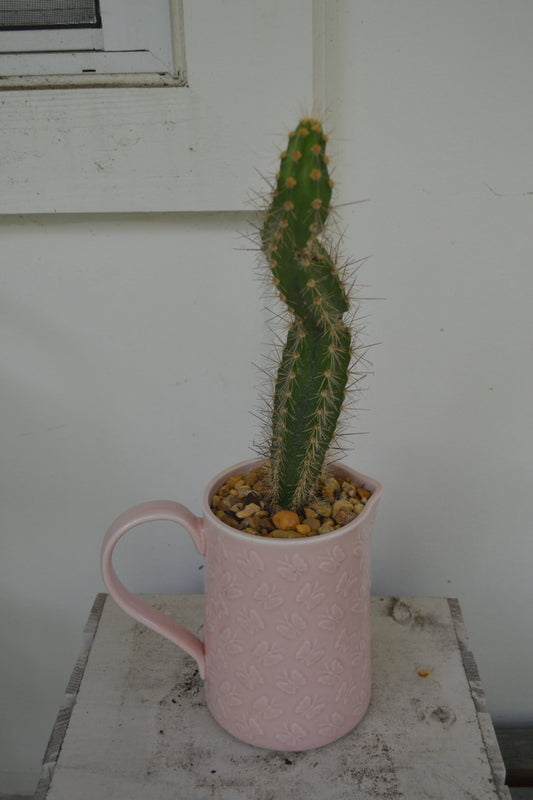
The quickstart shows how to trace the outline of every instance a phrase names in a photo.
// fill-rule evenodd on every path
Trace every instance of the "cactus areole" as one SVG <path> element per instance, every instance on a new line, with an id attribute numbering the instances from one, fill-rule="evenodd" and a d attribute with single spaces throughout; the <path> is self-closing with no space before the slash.
<path id="1" fill-rule="evenodd" d="M 349 307 L 349 302 L 336 265 L 335 249 L 323 234 L 329 212 L 333 183 L 328 174 L 328 159 L 325 153 L 327 139 L 320 122 L 314 119 L 303 119 L 289 135 L 287 150 L 283 153 L 275 188 L 261 228 L 262 248 L 281 298 L 287 304 L 290 314 L 290 323 L 276 378 L 273 402 L 269 460 L 272 508 L 297 509 L 308 503 L 316 489 L 339 418 L 349 374 L 351 355 L 351 332 L 343 318 Z"/>

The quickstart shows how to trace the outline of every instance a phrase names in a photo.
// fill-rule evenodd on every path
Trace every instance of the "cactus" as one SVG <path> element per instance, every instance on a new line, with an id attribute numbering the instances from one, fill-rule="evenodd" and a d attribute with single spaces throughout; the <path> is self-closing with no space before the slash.
<path id="1" fill-rule="evenodd" d="M 261 236 L 262 251 L 268 262 L 274 283 L 290 313 L 290 324 L 275 383 L 268 459 L 270 476 L 272 508 L 299 509 L 311 500 L 321 476 L 343 403 L 351 356 L 351 331 L 342 318 L 349 309 L 349 301 L 337 268 L 335 252 L 324 233 L 329 212 L 333 183 L 328 174 L 328 159 L 325 153 L 327 139 L 320 122 L 314 119 L 303 119 L 289 137 L 287 150 L 283 153 L 274 191 L 263 221 Z"/>

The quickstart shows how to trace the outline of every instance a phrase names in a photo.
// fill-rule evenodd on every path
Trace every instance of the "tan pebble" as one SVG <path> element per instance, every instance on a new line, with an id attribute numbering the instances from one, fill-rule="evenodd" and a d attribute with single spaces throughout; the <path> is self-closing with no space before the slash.
<path id="1" fill-rule="evenodd" d="M 273 538 L 301 538 L 302 534 L 298 533 L 296 530 L 274 529 L 269 535 Z"/>
<path id="2" fill-rule="evenodd" d="M 330 517 L 332 512 L 332 507 L 330 503 L 326 502 L 320 502 L 315 503 L 311 506 L 315 509 L 319 516 L 326 517 Z"/>
<path id="3" fill-rule="evenodd" d="M 255 535 L 259 535 L 259 531 L 255 529 L 250 527 L 246 527 L 244 530 L 244 532 Z"/>
<path id="4" fill-rule="evenodd" d="M 252 528 L 256 533 L 260 527 L 260 521 L 254 517 L 250 517 L 242 520 L 239 524 L 240 529 L 242 530 L 246 528 Z"/>
<path id="5" fill-rule="evenodd" d="M 235 498 L 231 495 L 227 495 L 226 497 L 221 498 L 219 505 L 220 508 L 224 510 L 229 510 L 234 503 L 235 502 Z"/>
<path id="6" fill-rule="evenodd" d="M 300 520 L 297 514 L 294 512 L 286 510 L 282 510 L 273 515 L 272 520 L 278 530 L 295 530 L 296 525 L 300 524 Z"/>
<path id="7" fill-rule="evenodd" d="M 327 522 L 320 526 L 318 530 L 318 534 L 322 534 L 327 533 L 332 531 L 334 527 L 332 522 L 333 521 L 329 520 Z"/>
<path id="8" fill-rule="evenodd" d="M 338 499 L 333 505 L 332 511 L 332 515 L 334 518 L 336 514 L 340 510 L 345 509 L 352 510 L 352 504 L 349 500 L 345 499 Z"/>
<path id="9" fill-rule="evenodd" d="M 234 518 L 229 516 L 223 511 L 217 511 L 216 515 L 221 521 L 230 526 L 234 528 L 237 528 L 239 524 Z"/>
<path id="10" fill-rule="evenodd" d="M 219 506 L 220 502 L 220 498 L 218 495 L 214 495 L 211 501 L 211 508 L 216 510 Z"/>
<path id="11" fill-rule="evenodd" d="M 261 480 L 259 480 L 254 483 L 250 482 L 250 485 L 253 491 L 260 495 L 265 495 L 268 491 L 268 486 Z"/>
<path id="12" fill-rule="evenodd" d="M 242 510 L 243 510 L 244 505 L 242 502 L 238 502 L 234 504 L 233 504 L 230 509 L 233 513 L 236 513 Z"/>
<path id="13" fill-rule="evenodd" d="M 335 518 L 337 523 L 339 527 L 347 524 L 357 517 L 357 513 L 353 511 L 349 512 L 341 513 Z"/>
<path id="14" fill-rule="evenodd" d="M 354 506 L 354 510 L 358 515 L 364 509 L 364 505 L 361 501 L 361 503 L 356 503 Z"/>
<path id="15" fill-rule="evenodd" d="M 236 516 L 241 519 L 245 518 L 250 517 L 260 511 L 260 507 L 255 503 L 250 503 L 241 510 L 236 512 Z"/>
<path id="16" fill-rule="evenodd" d="M 356 516 L 355 515 L 352 504 L 347 500 L 339 500 L 334 503 L 332 511 L 332 516 L 335 521 L 340 524 L 345 524 Z"/>
<path id="17" fill-rule="evenodd" d="M 326 481 L 324 485 L 322 493 L 324 498 L 332 503 L 335 499 L 336 495 L 340 490 L 340 485 L 336 479 L 331 475 Z"/>
<path id="18" fill-rule="evenodd" d="M 316 532 L 319 528 L 321 524 L 320 520 L 316 517 L 312 518 L 310 517 L 306 517 L 305 519 L 305 523 L 311 530 Z"/>
<path id="19" fill-rule="evenodd" d="M 361 498 L 366 501 L 370 498 L 371 494 L 371 492 L 361 487 L 358 487 L 358 493 Z"/>
<path id="20" fill-rule="evenodd" d="M 308 507 L 305 507 L 304 510 L 305 516 L 308 518 L 317 518 L 318 516 L 317 511 L 312 508 Z"/>
<path id="21" fill-rule="evenodd" d="M 306 535 L 310 533 L 311 529 L 309 525 L 304 523 L 305 524 L 302 524 L 296 525 L 296 531 L 299 533 Z"/>

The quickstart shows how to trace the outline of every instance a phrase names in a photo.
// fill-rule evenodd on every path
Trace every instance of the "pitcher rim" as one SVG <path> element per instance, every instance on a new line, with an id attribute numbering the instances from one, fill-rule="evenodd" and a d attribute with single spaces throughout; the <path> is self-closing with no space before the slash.
<path id="1" fill-rule="evenodd" d="M 237 474 L 248 471 L 265 463 L 265 459 L 255 458 L 242 461 L 228 467 L 220 472 L 210 480 L 204 491 L 203 500 L 203 509 L 206 518 L 226 535 L 237 539 L 245 543 L 257 545 L 260 540 L 261 546 L 285 548 L 294 546 L 300 548 L 316 546 L 321 543 L 331 542 L 346 535 L 354 528 L 360 527 L 376 506 L 383 491 L 383 486 L 379 481 L 356 470 L 340 461 L 330 463 L 328 467 L 334 475 L 339 474 L 347 474 L 372 492 L 363 510 L 351 521 L 331 532 L 300 538 L 271 538 L 266 536 L 256 535 L 237 530 L 219 519 L 212 510 L 210 506 L 211 499 L 217 490 L 230 475 Z"/>

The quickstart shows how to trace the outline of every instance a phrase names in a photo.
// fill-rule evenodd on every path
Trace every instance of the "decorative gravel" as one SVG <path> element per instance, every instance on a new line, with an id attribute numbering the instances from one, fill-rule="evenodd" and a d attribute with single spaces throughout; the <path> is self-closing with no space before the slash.
<path id="1" fill-rule="evenodd" d="M 211 502 L 211 508 L 217 517 L 233 528 L 255 535 L 274 538 L 303 538 L 328 533 L 341 527 L 351 521 L 363 510 L 371 492 L 344 477 L 328 472 L 317 498 L 307 506 L 298 514 L 293 511 L 281 510 L 271 515 L 268 509 L 268 489 L 267 476 L 265 467 L 258 467 L 245 474 L 233 476 L 218 489 Z"/>

